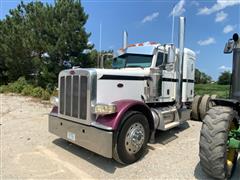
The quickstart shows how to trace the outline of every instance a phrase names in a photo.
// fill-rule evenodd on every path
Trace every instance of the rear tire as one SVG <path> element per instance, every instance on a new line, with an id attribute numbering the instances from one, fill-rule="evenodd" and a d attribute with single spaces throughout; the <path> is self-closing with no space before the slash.
<path id="1" fill-rule="evenodd" d="M 123 118 L 123 123 L 122 125 L 115 141 L 114 151 L 113 154 L 113 158 L 117 161 L 122 164 L 130 164 L 135 162 L 141 158 L 145 152 L 147 147 L 147 143 L 149 140 L 150 131 L 148 121 L 146 117 L 140 112 L 134 111 L 130 111 L 132 112 L 127 113 L 124 119 Z"/>
<path id="2" fill-rule="evenodd" d="M 193 103 L 192 101 L 192 106 L 191 119 L 198 121 L 200 121 L 199 107 L 202 97 L 203 96 L 196 95 L 194 98 Z"/>
<path id="3" fill-rule="evenodd" d="M 234 149 L 232 159 L 233 166 L 228 166 L 229 153 L 233 151 L 227 148 L 228 135 L 230 128 L 236 117 L 236 112 L 232 108 L 228 107 L 219 106 L 215 106 L 208 111 L 203 121 L 200 138 L 199 149 L 200 164 L 204 172 L 210 176 L 219 179 L 225 179 L 230 178 L 232 174 L 234 169 L 234 165 L 236 164 L 238 154 Z"/>
<path id="4" fill-rule="evenodd" d="M 201 102 L 199 106 L 200 120 L 200 121 L 204 121 L 203 120 L 206 114 L 210 107 L 209 108 L 210 100 L 210 96 L 208 95 L 204 95 L 201 100 Z"/>
<path id="5" fill-rule="evenodd" d="M 209 108 L 211 108 L 216 105 L 214 102 L 215 101 L 211 101 L 217 98 L 217 96 L 218 95 L 214 94 L 212 95 L 211 95 L 209 104 Z"/>

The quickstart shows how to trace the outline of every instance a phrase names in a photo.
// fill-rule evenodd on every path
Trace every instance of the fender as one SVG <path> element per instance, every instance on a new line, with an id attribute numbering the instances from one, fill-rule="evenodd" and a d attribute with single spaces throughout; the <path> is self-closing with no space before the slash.
<path id="1" fill-rule="evenodd" d="M 56 117 L 58 114 L 58 106 L 53 106 L 51 111 L 50 114 L 55 114 Z"/>
<path id="2" fill-rule="evenodd" d="M 218 98 L 210 100 L 215 103 L 217 105 L 221 106 L 225 106 L 230 107 L 239 112 L 240 112 L 240 102 L 238 100 L 232 99 L 221 99 Z"/>
<path id="3" fill-rule="evenodd" d="M 150 108 L 144 103 L 140 101 L 134 100 L 122 100 L 113 102 L 117 107 L 117 112 L 113 114 L 109 115 L 99 116 L 96 121 L 96 122 L 108 127 L 110 127 L 113 129 L 111 130 L 116 130 L 119 126 L 126 112 L 131 110 L 135 111 L 139 111 L 143 113 L 147 118 L 149 122 L 150 129 L 153 130 L 154 128 L 154 123 L 152 114 Z"/>
<path id="4" fill-rule="evenodd" d="M 210 100 L 213 101 L 216 105 L 225 106 L 236 108 L 239 107 L 240 103 L 238 100 L 232 99 L 221 99 L 218 98 Z"/>

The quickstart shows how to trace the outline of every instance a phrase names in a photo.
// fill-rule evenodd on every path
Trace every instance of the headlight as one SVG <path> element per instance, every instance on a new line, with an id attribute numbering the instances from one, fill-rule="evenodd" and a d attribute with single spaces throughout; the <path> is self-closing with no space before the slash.
<path id="1" fill-rule="evenodd" d="M 59 98 L 54 96 L 53 95 L 50 99 L 50 103 L 55 106 L 58 106 L 59 104 Z"/>
<path id="2" fill-rule="evenodd" d="M 98 114 L 112 114 L 116 112 L 116 105 L 112 104 L 97 104 L 93 109 L 93 113 Z"/>

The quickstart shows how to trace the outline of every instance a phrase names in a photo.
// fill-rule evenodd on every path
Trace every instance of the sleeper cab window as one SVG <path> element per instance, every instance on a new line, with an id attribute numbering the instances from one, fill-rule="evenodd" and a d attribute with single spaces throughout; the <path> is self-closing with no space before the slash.
<path id="1" fill-rule="evenodd" d="M 156 67 L 157 67 L 161 65 L 165 62 L 166 62 L 167 58 L 167 54 L 165 54 L 161 52 L 159 52 L 157 58 Z"/>

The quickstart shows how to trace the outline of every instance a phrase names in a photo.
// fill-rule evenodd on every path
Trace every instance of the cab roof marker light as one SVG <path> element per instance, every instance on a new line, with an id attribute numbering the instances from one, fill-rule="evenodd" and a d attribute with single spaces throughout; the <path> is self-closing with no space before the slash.
<path id="1" fill-rule="evenodd" d="M 151 45 L 159 44 L 157 42 L 149 42 L 150 46 Z"/>
<path id="2" fill-rule="evenodd" d="M 132 44 L 128 45 L 128 47 L 135 47 L 137 45 L 135 44 Z"/>

